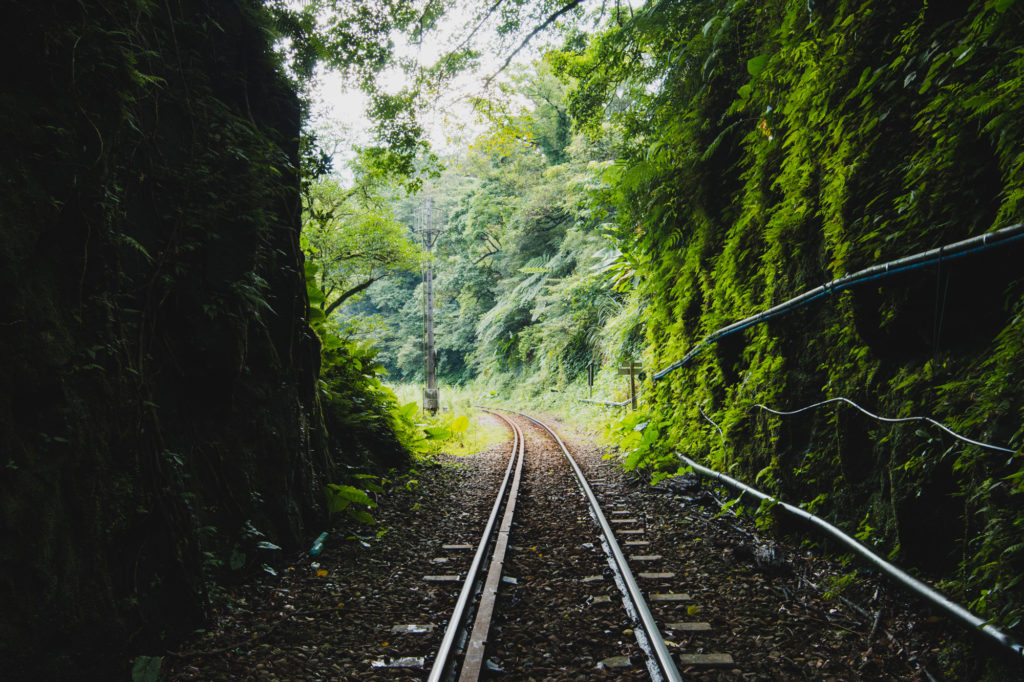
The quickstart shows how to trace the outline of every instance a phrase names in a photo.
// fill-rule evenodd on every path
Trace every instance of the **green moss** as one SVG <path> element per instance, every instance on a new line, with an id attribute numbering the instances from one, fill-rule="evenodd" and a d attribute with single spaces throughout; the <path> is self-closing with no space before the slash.
<path id="1" fill-rule="evenodd" d="M 850 271 L 1021 221 L 1024 171 L 1020 150 L 1024 73 L 1017 44 L 1020 16 L 978 1 L 954 17 L 927 3 L 838 2 L 825 5 L 777 1 L 768 3 L 661 3 L 595 40 L 584 55 L 564 55 L 565 69 L 579 80 L 573 111 L 591 128 L 613 91 L 633 100 L 629 111 L 613 117 L 623 136 L 622 184 L 616 199 L 619 247 L 637 261 L 648 324 L 645 364 L 657 369 L 671 364 L 713 331 Z M 1024 436 L 1020 374 L 1024 367 L 1019 246 L 853 289 L 723 340 L 657 384 L 646 386 L 648 404 L 618 426 L 623 447 L 637 449 L 636 424 L 657 424 L 673 445 L 634 453 L 628 463 L 675 472 L 675 448 L 765 487 L 792 502 L 805 502 L 900 561 L 945 579 L 957 596 L 1004 626 L 1017 630 L 1022 616 L 1021 545 L 1012 535 L 1024 526 L 1021 458 L 966 445 L 934 429 L 880 423 L 844 407 L 829 406 L 793 417 L 776 417 L 753 407 L 757 403 L 787 410 L 841 395 L 885 416 L 928 415 L 975 439 L 1020 449 Z M 649 61 L 642 69 L 621 58 L 623 43 L 649 50 Z"/>
<path id="2" fill-rule="evenodd" d="M 236 544 L 255 558 L 253 527 L 282 545 L 296 545 L 321 508 L 318 482 L 332 467 L 317 445 L 319 416 L 313 395 L 317 346 L 304 320 L 306 305 L 298 244 L 297 142 L 300 110 L 294 91 L 272 59 L 261 11 L 246 3 L 219 3 L 203 9 L 129 1 L 96 7 L 79 3 L 20 4 L 7 10 L 9 58 L 18 62 L 0 98 L 5 178 L 0 189 L 0 277 L 4 399 L 0 399 L 1 484 L 3 488 L 0 643 L 8 674 L 23 679 L 126 677 L 131 653 L 164 650 L 167 638 L 197 625 L 214 592 L 213 580 L 231 579 L 223 559 Z"/>

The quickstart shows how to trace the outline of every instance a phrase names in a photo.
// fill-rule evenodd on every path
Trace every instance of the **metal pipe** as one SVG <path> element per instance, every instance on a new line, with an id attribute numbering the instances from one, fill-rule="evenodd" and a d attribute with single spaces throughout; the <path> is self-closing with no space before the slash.
<path id="1" fill-rule="evenodd" d="M 609 406 L 616 407 L 623 407 L 630 404 L 631 400 L 629 399 L 619 402 L 603 401 L 599 400 L 587 399 L 578 399 L 579 402 Z"/>
<path id="2" fill-rule="evenodd" d="M 812 524 L 863 558 L 897 582 L 973 630 L 982 632 L 996 642 L 1014 653 L 1020 662 L 1024 656 L 1024 648 L 1005 633 L 990 625 L 985 620 L 952 601 L 929 586 L 878 556 L 859 542 L 828 522 L 798 507 L 788 504 L 721 473 L 708 468 L 681 454 L 676 453 L 680 460 L 699 473 L 721 482 L 763 501 L 767 501 Z"/>
<path id="3" fill-rule="evenodd" d="M 1024 238 L 1024 223 L 1019 223 L 995 231 L 867 268 L 826 283 L 761 312 L 721 328 L 706 337 L 680 359 L 652 376 L 652 381 L 656 382 L 668 374 L 685 365 L 705 347 L 728 335 L 766 321 L 788 311 L 850 287 L 944 261 L 952 260 L 974 254 L 1000 244 L 1010 243 Z"/>

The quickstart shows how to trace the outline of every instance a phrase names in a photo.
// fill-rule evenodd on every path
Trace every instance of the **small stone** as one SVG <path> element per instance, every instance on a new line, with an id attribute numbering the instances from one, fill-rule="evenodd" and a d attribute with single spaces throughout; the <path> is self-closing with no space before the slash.
<path id="1" fill-rule="evenodd" d="M 710 631 L 711 627 L 709 623 L 703 622 L 679 622 L 675 623 L 669 623 L 665 625 L 665 630 L 694 632 L 705 631 Z"/>
<path id="2" fill-rule="evenodd" d="M 631 666 L 631 662 L 629 656 L 613 656 L 605 659 L 599 662 L 596 667 L 603 670 L 607 669 L 611 670 L 627 668 Z"/>
<path id="3" fill-rule="evenodd" d="M 401 625 L 396 625 L 391 628 L 390 632 L 396 634 L 419 634 L 432 632 L 435 628 L 435 624 L 403 624 Z"/>
<path id="4" fill-rule="evenodd" d="M 408 668 L 423 669 L 425 661 L 424 657 L 403 657 L 385 661 L 384 659 L 379 659 L 372 662 L 371 666 L 375 668 Z"/>

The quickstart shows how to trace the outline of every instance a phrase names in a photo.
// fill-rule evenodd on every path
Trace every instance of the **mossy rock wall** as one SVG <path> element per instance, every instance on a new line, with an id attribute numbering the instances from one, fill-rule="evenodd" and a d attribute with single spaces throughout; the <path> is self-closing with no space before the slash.
<path id="1" fill-rule="evenodd" d="M 262 539 L 290 548 L 319 527 L 318 492 L 331 470 L 321 444 L 321 422 L 314 392 L 320 347 L 304 319 L 307 305 L 299 246 L 298 141 L 300 113 L 297 97 L 274 63 L 262 10 L 246 2 L 122 2 L 7 3 L 0 19 L 5 77 L 0 100 L 2 179 L 0 186 L 0 510 L 0 656 L 10 679 L 114 679 L 125 675 L 133 654 L 164 652 L 163 640 L 197 624 L 215 581 L 271 558 L 273 551 L 256 549 Z"/>
<path id="2" fill-rule="evenodd" d="M 964 2 L 955 12 L 938 3 L 737 1 L 720 3 L 660 3 L 643 20 L 619 32 L 651 52 L 645 78 L 657 85 L 636 90 L 634 106 L 620 117 L 629 158 L 618 175 L 618 238 L 635 260 L 646 310 L 648 345 L 644 365 L 655 371 L 672 364 L 714 331 L 844 274 L 1024 221 L 1024 97 L 1024 65 L 1019 48 L 1024 12 L 1019 2 Z M 859 286 L 723 339 L 654 385 L 647 384 L 647 409 L 621 426 L 631 463 L 676 471 L 675 455 L 647 444 L 662 442 L 819 512 L 905 565 L 941 581 L 950 595 L 1007 627 L 1020 629 L 1024 515 L 1024 387 L 1024 249 L 1019 241 L 966 258 Z M 842 396 L 887 417 L 929 416 L 972 438 L 1016 450 L 1017 455 L 969 445 L 925 423 L 891 425 L 869 418 L 849 406 L 832 404 L 792 416 L 774 416 L 755 405 L 788 410 Z M 620 63 L 603 64 L 582 76 L 573 104 L 578 115 L 606 97 Z M 655 441 L 629 433 L 642 424 L 665 437 Z"/>

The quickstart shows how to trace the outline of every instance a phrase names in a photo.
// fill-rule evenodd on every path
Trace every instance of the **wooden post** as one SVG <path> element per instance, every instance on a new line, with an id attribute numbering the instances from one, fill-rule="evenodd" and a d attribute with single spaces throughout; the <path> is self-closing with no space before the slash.
<path id="1" fill-rule="evenodd" d="M 594 363 L 591 361 L 588 365 L 588 398 L 592 398 L 594 378 Z"/>
<path id="2" fill-rule="evenodd" d="M 629 375 L 630 401 L 633 411 L 637 410 L 636 375 L 641 371 L 641 365 L 635 361 L 631 361 L 627 364 L 618 366 L 618 375 Z"/>
<path id="3" fill-rule="evenodd" d="M 629 366 L 630 388 L 630 392 L 631 406 L 634 412 L 637 408 L 636 388 L 635 381 L 635 377 L 637 366 L 635 362 L 631 361 Z"/>

